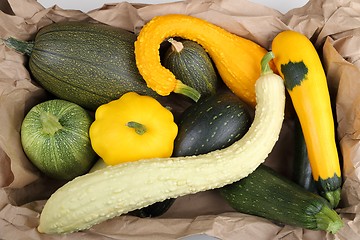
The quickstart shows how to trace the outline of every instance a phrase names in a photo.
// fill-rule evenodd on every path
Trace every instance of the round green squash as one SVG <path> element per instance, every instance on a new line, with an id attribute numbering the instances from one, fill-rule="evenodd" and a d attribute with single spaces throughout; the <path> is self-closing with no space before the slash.
<path id="1" fill-rule="evenodd" d="M 33 107 L 26 115 L 21 126 L 21 142 L 25 153 L 29 159 L 38 169 L 49 177 L 57 179 L 70 180 L 89 171 L 89 170 L 97 158 L 96 154 L 91 147 L 88 131 L 93 119 L 88 112 L 77 104 L 63 100 L 55 99 L 40 103 Z"/>

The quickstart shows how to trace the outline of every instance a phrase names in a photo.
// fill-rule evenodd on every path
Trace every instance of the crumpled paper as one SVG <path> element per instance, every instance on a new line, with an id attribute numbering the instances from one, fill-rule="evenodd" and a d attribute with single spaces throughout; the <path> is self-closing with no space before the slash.
<path id="1" fill-rule="evenodd" d="M 98 21 L 138 33 L 143 25 L 155 16 L 173 13 L 179 13 L 196 16 L 218 25 L 234 33 L 252 40 L 269 49 L 273 38 L 281 31 L 291 29 L 302 33 L 312 40 L 321 55 L 328 78 L 329 88 L 336 112 L 337 136 L 342 157 L 343 177 L 342 202 L 337 209 L 346 225 L 335 235 L 319 231 L 306 230 L 290 226 L 279 226 L 265 219 L 235 212 L 215 191 L 208 191 L 178 198 L 166 214 L 158 218 L 144 219 L 126 215 L 118 217 L 97 225 L 86 231 L 63 235 L 48 235 L 38 233 L 36 229 L 41 210 L 46 200 L 63 182 L 52 180 L 45 177 L 29 162 L 21 148 L 19 129 L 23 118 L 31 107 L 47 98 L 47 93 L 33 81 L 26 67 L 27 57 L 11 50 L 0 44 L 0 207 L 0 239 L 166 239 L 177 239 L 196 234 L 205 234 L 221 239 L 348 239 L 360 239 L 360 103 L 360 48 L 360 2 L 348 0 L 331 1 L 327 0 L 310 0 L 306 5 L 283 14 L 274 9 L 244 0 L 193 0 L 171 3 L 151 5 L 122 2 L 106 5 L 86 13 L 76 10 L 64 10 L 56 6 L 45 8 L 34 0 L 8 0 L 11 8 L 0 12 L 0 38 L 12 36 L 24 40 L 33 39 L 39 29 L 53 22 L 78 20 L 87 21 Z M 280 138 L 266 163 L 285 174 L 291 164 L 291 123 L 285 122 Z"/>

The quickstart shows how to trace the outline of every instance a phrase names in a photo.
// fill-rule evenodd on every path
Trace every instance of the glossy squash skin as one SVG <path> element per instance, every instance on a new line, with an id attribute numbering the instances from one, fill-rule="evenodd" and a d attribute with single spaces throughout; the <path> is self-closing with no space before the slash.
<path id="1" fill-rule="evenodd" d="M 135 63 L 134 48 L 134 43 L 136 39 L 136 35 L 128 31 L 102 24 L 82 22 L 61 22 L 51 24 L 42 28 L 37 34 L 33 42 L 21 42 L 11 38 L 4 40 L 6 44 L 11 47 L 30 56 L 29 63 L 30 72 L 35 79 L 40 85 L 53 94 L 58 97 L 78 104 L 90 110 L 94 110 L 99 106 L 110 101 L 118 98 L 126 92 L 133 91 L 143 95 L 156 95 L 153 91 L 148 88 L 138 71 Z"/>
<path id="2" fill-rule="evenodd" d="M 141 74 L 148 85 L 151 88 L 161 95 L 168 95 L 172 92 L 187 94 L 182 91 L 182 84 L 180 80 L 175 77 L 173 73 L 161 65 L 159 53 L 160 44 L 166 39 L 170 37 L 179 37 L 197 42 L 207 51 L 214 63 L 224 83 L 237 95 L 244 101 L 254 107 L 256 102 L 255 93 L 255 83 L 260 75 L 260 68 L 259 63 L 263 57 L 268 51 L 256 43 L 247 39 L 240 37 L 202 19 L 191 16 L 176 14 L 169 14 L 155 17 L 142 28 L 135 43 L 135 53 L 136 63 Z"/>
<path id="3" fill-rule="evenodd" d="M 275 56 L 274 61 L 279 72 L 284 79 L 286 88 L 290 96 L 301 125 L 305 140 L 313 177 L 317 185 L 318 190 L 321 195 L 328 199 L 332 206 L 336 207 L 340 201 L 341 179 L 341 172 L 338 153 L 336 143 L 335 128 L 326 76 L 319 56 L 315 48 L 311 42 L 306 36 L 294 31 L 285 31 L 278 34 L 274 39 L 272 45 L 272 50 Z"/>
<path id="4" fill-rule="evenodd" d="M 247 177 L 237 182 L 227 185 L 219 190 L 221 194 L 235 210 L 244 213 L 262 217 L 278 223 L 290 225 L 307 229 L 318 230 L 322 230 L 333 233 L 338 232 L 344 225 L 341 218 L 331 206 L 326 199 L 318 195 L 305 190 L 305 189 L 276 172 L 268 166 L 261 164 L 258 168 Z"/>
<path id="5" fill-rule="evenodd" d="M 174 143 L 174 147 L 173 156 L 186 156 L 203 154 L 224 148 L 229 146 L 241 138 L 248 130 L 252 121 L 248 106 L 234 94 L 228 90 L 223 90 L 215 95 L 211 95 L 206 97 L 201 98 L 198 102 L 187 108 L 180 118 L 178 125 L 179 131 Z"/>
<path id="6" fill-rule="evenodd" d="M 311 192 L 317 193 L 317 188 L 314 180 L 312 175 L 312 171 L 307 151 L 306 144 L 299 120 L 296 118 L 294 121 L 294 160 L 293 164 L 292 173 L 293 181 L 301 186 L 307 190 Z"/>

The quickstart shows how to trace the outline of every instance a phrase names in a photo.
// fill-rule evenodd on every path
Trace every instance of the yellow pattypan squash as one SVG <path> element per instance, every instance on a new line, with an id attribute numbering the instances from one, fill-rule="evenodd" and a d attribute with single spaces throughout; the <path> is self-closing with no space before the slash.
<path id="1" fill-rule="evenodd" d="M 107 165 L 111 165 L 143 159 L 170 157 L 173 151 L 174 140 L 178 132 L 178 128 L 176 124 L 172 113 L 155 99 L 149 96 L 143 96 L 133 92 L 128 92 L 118 99 L 102 105 L 95 111 L 95 120 L 90 127 L 89 133 L 92 146 L 94 150 L 104 161 Z"/>

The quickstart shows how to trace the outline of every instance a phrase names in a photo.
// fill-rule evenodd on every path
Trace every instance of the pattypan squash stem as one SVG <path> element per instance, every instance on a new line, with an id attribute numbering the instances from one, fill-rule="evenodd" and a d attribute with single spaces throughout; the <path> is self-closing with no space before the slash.
<path id="1" fill-rule="evenodd" d="M 145 126 L 145 125 L 142 124 L 137 122 L 131 121 L 127 123 L 127 126 L 131 128 L 134 128 L 136 133 L 140 135 L 143 135 L 147 130 Z"/>

